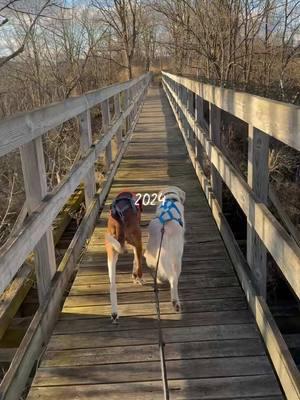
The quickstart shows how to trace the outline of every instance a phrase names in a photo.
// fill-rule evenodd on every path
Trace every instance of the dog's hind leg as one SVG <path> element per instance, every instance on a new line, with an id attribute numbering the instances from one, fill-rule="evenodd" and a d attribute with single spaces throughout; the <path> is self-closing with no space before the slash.
<path id="1" fill-rule="evenodd" d="M 179 278 L 176 273 L 174 276 L 173 276 L 169 279 L 171 292 L 171 301 L 174 308 L 176 312 L 182 311 L 181 310 L 181 306 L 178 293 L 178 278 Z"/>
<path id="2" fill-rule="evenodd" d="M 140 242 L 138 245 L 133 247 L 134 255 L 133 268 L 132 277 L 134 281 L 134 283 L 137 283 L 142 285 L 144 282 L 142 278 L 142 245 Z"/>
<path id="3" fill-rule="evenodd" d="M 107 256 L 108 268 L 110 284 L 110 290 L 111 312 L 111 316 L 113 323 L 117 323 L 118 317 L 117 293 L 116 284 L 116 265 L 118 257 L 118 253 L 111 247 L 113 246 L 107 246 Z"/>

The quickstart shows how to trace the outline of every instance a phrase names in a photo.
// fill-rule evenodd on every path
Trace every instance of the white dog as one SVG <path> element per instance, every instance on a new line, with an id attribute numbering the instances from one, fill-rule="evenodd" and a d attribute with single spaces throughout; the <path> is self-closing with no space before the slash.
<path id="1" fill-rule="evenodd" d="M 165 200 L 157 206 L 156 217 L 150 222 L 148 230 L 149 236 L 147 247 L 144 255 L 149 268 L 155 269 L 157 262 L 161 240 L 162 228 L 164 226 L 164 233 L 158 267 L 157 278 L 158 282 L 169 280 L 171 291 L 171 301 L 175 310 L 179 312 L 181 308 L 178 293 L 178 281 L 180 276 L 182 264 L 182 258 L 184 246 L 184 232 L 185 228 L 184 215 L 184 210 L 185 192 L 177 187 L 173 186 L 161 191 L 158 198 L 162 198 Z"/>

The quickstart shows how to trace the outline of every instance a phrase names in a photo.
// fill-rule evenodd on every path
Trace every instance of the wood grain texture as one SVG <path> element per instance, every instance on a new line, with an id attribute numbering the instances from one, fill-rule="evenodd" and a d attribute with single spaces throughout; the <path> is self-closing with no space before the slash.
<path id="1" fill-rule="evenodd" d="M 249 399 L 253 397 L 277 400 L 282 398 L 281 393 L 252 317 L 247 309 L 245 300 L 222 241 L 213 222 L 204 194 L 200 189 L 181 137 L 167 100 L 157 88 L 152 88 L 149 93 L 131 142 L 117 172 L 102 215 L 106 218 L 110 204 L 117 193 L 127 188 L 136 192 L 153 193 L 171 184 L 180 186 L 188 194 L 185 206 L 187 240 L 183 260 L 183 272 L 179 283 L 180 295 L 183 305 L 183 313 L 175 313 L 171 305 L 168 286 L 161 286 L 161 314 L 167 361 L 171 399 L 199 399 L 199 392 L 202 399 Z M 64 305 L 55 329 L 34 379 L 28 398 L 29 400 L 57 398 L 98 399 L 104 397 L 110 400 L 120 398 L 153 400 L 162 398 L 162 389 L 158 347 L 157 327 L 152 277 L 144 265 L 146 285 L 142 288 L 131 283 L 132 254 L 120 256 L 117 268 L 120 320 L 117 326 L 110 323 L 109 287 L 103 242 L 106 223 L 105 219 L 98 222 L 87 248 L 80 261 L 79 271 Z M 156 209 L 152 207 L 146 207 L 142 219 L 144 245 L 146 240 L 146 226 Z M 158 168 L 154 174 L 151 167 Z"/>
<path id="2" fill-rule="evenodd" d="M 130 81 L 116 84 L 100 89 L 89 92 L 81 96 L 70 98 L 64 101 L 52 104 L 30 112 L 20 113 L 19 115 L 7 118 L 0 121 L 0 157 L 10 152 L 24 144 L 40 136 L 68 120 L 95 106 L 105 100 L 124 90 L 125 90 L 148 78 L 146 74 Z"/>
<path id="3" fill-rule="evenodd" d="M 38 207 L 47 194 L 47 181 L 43 146 L 41 136 L 22 146 L 20 150 L 23 175 L 26 197 L 26 204 L 29 216 L 38 208 Z M 34 248 L 35 258 L 34 256 L 35 270 L 38 290 L 38 294 L 40 305 L 44 302 L 51 285 L 51 281 L 56 271 L 56 263 L 54 242 L 53 238 L 52 227 L 50 226 L 41 237 Z"/>
<path id="4" fill-rule="evenodd" d="M 298 106 L 269 99 L 243 92 L 240 92 L 203 83 L 186 78 L 163 72 L 164 76 L 187 88 L 203 98 L 205 100 L 228 112 L 246 122 L 252 125 L 271 136 L 300 151 L 300 138 L 299 134 L 300 128 L 300 110 Z"/>
<path id="5" fill-rule="evenodd" d="M 269 136 L 250 125 L 248 131 L 248 167 L 247 180 L 250 187 L 262 203 L 266 205 L 268 204 L 269 183 L 269 167 L 268 163 L 269 159 Z M 251 220 L 253 220 L 253 209 L 249 209 L 250 218 L 248 218 L 247 229 L 247 260 L 252 271 L 261 295 L 266 298 L 267 293 L 267 251 L 262 240 L 260 239 L 252 225 Z"/>

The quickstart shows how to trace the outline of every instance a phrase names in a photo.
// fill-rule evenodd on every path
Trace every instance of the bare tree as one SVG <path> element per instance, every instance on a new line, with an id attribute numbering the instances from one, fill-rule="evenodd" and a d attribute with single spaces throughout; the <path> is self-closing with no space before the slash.
<path id="1" fill-rule="evenodd" d="M 121 52 L 123 60 L 122 59 L 123 65 L 128 69 L 128 78 L 132 79 L 132 67 L 140 28 L 141 18 L 141 5 L 139 0 L 92 0 L 92 4 L 96 7 L 99 12 L 99 22 L 110 28 L 116 38 L 115 43 L 110 43 L 111 46 L 109 50 L 111 55 L 111 60 L 120 65 L 120 62 L 116 56 Z"/>
<path id="2" fill-rule="evenodd" d="M 10 22 L 10 18 L 15 18 L 22 14 L 27 16 L 29 22 L 24 33 L 22 38 L 18 46 L 8 55 L 0 59 L 0 68 L 4 65 L 21 54 L 24 50 L 27 43 L 34 29 L 38 22 L 42 18 L 51 18 L 51 13 L 48 11 L 53 7 L 62 7 L 57 0 L 47 0 L 39 1 L 35 3 L 27 4 L 29 3 L 19 0 L 0 0 L 0 14 L 2 17 L 2 21 L 0 21 L 0 28 L 2 28 Z"/>

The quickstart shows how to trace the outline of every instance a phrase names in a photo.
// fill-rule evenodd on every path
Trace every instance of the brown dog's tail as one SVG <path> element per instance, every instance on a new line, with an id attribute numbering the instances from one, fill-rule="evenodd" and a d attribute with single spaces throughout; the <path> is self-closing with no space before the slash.
<path id="1" fill-rule="evenodd" d="M 110 243 L 114 249 L 116 251 L 120 254 L 124 252 L 124 249 L 119 241 L 117 240 L 111 235 L 107 233 L 106 233 L 105 237 L 106 241 Z"/>

